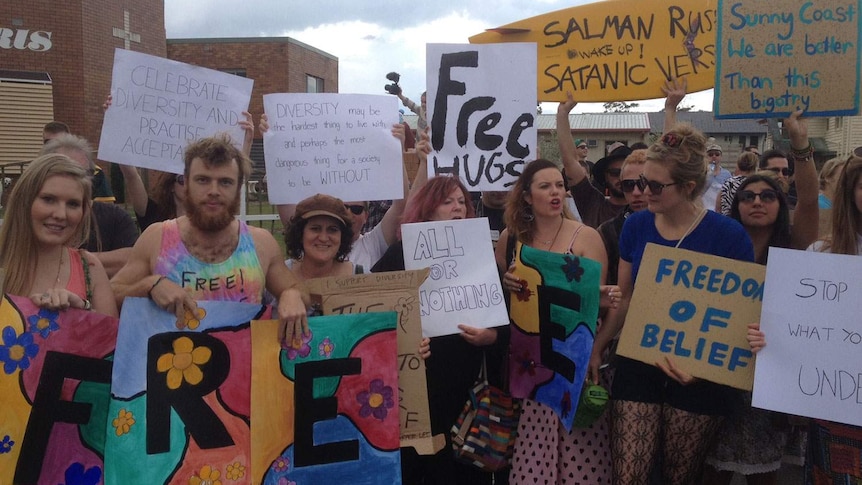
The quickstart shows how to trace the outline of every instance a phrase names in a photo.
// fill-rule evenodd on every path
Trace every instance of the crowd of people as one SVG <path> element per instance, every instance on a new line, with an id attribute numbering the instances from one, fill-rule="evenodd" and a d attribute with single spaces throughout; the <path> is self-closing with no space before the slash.
<path id="1" fill-rule="evenodd" d="M 301 341 L 313 311 L 303 282 L 315 278 L 405 269 L 400 224 L 489 217 L 502 287 L 513 293 L 521 290 L 512 253 L 524 247 L 587 258 L 601 263 L 601 316 L 589 362 L 588 381 L 609 387 L 613 405 L 590 428 L 567 430 L 545 404 L 525 398 L 511 469 L 494 475 L 454 459 L 450 445 L 430 457 L 402 448 L 402 472 L 404 484 L 583 483 L 649 484 L 729 483 L 734 472 L 745 474 L 750 484 L 775 483 L 792 427 L 786 416 L 752 408 L 750 394 L 687 375 L 671 358 L 655 366 L 619 356 L 610 357 L 627 313 L 646 244 L 652 243 L 766 265 L 770 246 L 858 255 L 862 249 L 862 157 L 828 161 L 818 177 L 801 111 L 786 118 L 791 152 L 742 153 L 733 177 L 718 163 L 722 154 L 696 127 L 675 122 L 676 107 L 685 95 L 685 82 L 668 82 L 664 133 L 645 149 L 615 143 L 595 165 L 586 163 L 587 145 L 569 136 L 573 96 L 560 104 L 557 115 L 561 161 L 538 159 L 527 164 L 509 192 L 484 192 L 476 203 L 459 179 L 447 176 L 427 177 L 428 133 L 421 129 L 415 149 L 421 164 L 412 185 L 404 175 L 405 198 L 392 202 L 378 222 L 365 229 L 369 208 L 367 201 L 344 201 L 330 194 L 319 194 L 278 210 L 285 227 L 285 255 L 271 233 L 237 219 L 241 190 L 251 171 L 249 152 L 254 130 L 252 115 L 244 112 L 245 143 L 241 150 L 220 136 L 198 139 L 185 149 L 183 174 L 157 174 L 149 192 L 135 167 L 121 167 L 141 235 L 126 210 L 108 201 L 94 201 L 97 169 L 85 139 L 46 126 L 45 147 L 14 185 L 0 232 L 0 264 L 5 270 L 4 291 L 28 297 L 39 307 L 60 310 L 75 308 L 117 316 L 126 296 L 145 297 L 175 316 L 180 329 L 200 299 L 274 304 L 283 326 L 279 337 L 286 348 Z M 415 343 L 426 364 L 432 432 L 448 436 L 485 361 L 491 382 L 504 387 L 509 328 L 484 329 L 461 325 L 460 333 Z M 823 473 L 822 455 L 814 449 L 858 432 L 857 428 L 813 420 L 807 472 Z M 755 352 L 768 340 L 753 322 L 738 332 L 747 334 Z M 823 233 L 817 221 L 820 208 L 832 208 L 831 230 Z M 405 145 L 405 126 L 399 123 L 391 131 Z M 404 103 L 424 117 L 425 93 L 420 108 L 402 96 Z M 264 114 L 259 129 L 269 128 Z"/>

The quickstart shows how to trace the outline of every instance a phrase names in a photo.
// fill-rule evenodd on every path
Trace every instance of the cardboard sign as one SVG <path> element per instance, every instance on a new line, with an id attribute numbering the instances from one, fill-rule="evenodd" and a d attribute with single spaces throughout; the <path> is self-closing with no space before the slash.
<path id="1" fill-rule="evenodd" d="M 766 273 L 769 283 L 764 297 L 760 329 L 765 333 L 767 345 L 757 354 L 753 401 L 753 406 L 782 412 L 860 426 L 862 422 L 859 407 L 862 402 L 862 355 L 859 351 L 862 340 L 862 283 L 858 277 L 862 268 L 862 257 L 771 248 Z"/>
<path id="2" fill-rule="evenodd" d="M 186 146 L 198 139 L 220 133 L 227 133 L 235 146 L 242 146 L 244 132 L 237 123 L 243 119 L 241 112 L 248 109 L 254 80 L 179 62 L 122 49 L 115 49 L 111 92 L 113 97 L 112 105 L 105 113 L 98 153 L 100 159 L 124 164 L 176 173 L 183 172 L 183 153 Z"/>
<path id="3" fill-rule="evenodd" d="M 599 304 L 600 263 L 583 257 L 542 251 L 519 243 L 516 246 L 516 260 L 514 274 L 522 280 L 523 290 L 511 297 L 511 327 L 509 361 L 510 391 L 514 397 L 534 399 L 547 405 L 554 410 L 563 426 L 571 430 L 580 396 L 584 383 L 595 335 Z"/>
<path id="4" fill-rule="evenodd" d="M 55 484 L 90 478 L 89 482 L 75 483 L 98 483 L 104 474 L 105 422 L 110 419 L 107 410 L 112 363 L 106 358 L 113 353 L 117 332 L 117 319 L 93 312 L 71 309 L 61 312 L 53 312 L 35 307 L 29 298 L 6 295 L 0 301 L 0 452 L 0 484 Z"/>
<path id="5" fill-rule="evenodd" d="M 533 42 L 538 45 L 538 100 L 545 102 L 565 101 L 568 90 L 578 102 L 595 102 L 637 100 L 664 97 L 662 90 L 665 80 L 686 77 L 689 93 L 713 88 L 715 69 L 716 0 L 605 0 L 556 11 L 508 24 L 471 37 L 470 43 Z"/>
<path id="6" fill-rule="evenodd" d="M 535 44 L 466 45 L 452 44 L 428 44 L 426 56 L 427 68 L 427 112 L 431 129 L 432 152 L 429 156 L 428 171 L 429 177 L 442 174 L 451 174 L 458 177 L 471 191 L 506 190 L 514 183 L 526 161 L 535 159 L 537 151 L 536 100 Z"/>
<path id="7" fill-rule="evenodd" d="M 277 339 L 279 321 L 256 321 L 252 326 L 253 354 L 252 397 L 254 460 L 251 466 L 254 484 L 277 485 L 289 483 L 359 483 L 387 485 L 401 483 L 399 439 L 399 393 L 396 366 L 396 326 L 398 317 L 395 312 L 374 312 L 309 318 L 310 335 L 284 350 Z"/>
<path id="8" fill-rule="evenodd" d="M 746 338 L 748 324 L 759 320 L 764 288 L 764 266 L 650 243 L 645 250 L 617 350 L 617 354 L 651 364 L 664 361 L 665 357 L 671 358 L 676 366 L 695 377 L 745 390 L 751 390 L 753 378 L 753 356 Z"/>
<path id="9" fill-rule="evenodd" d="M 264 135 L 264 147 L 271 202 L 277 204 L 296 203 L 320 192 L 341 198 L 345 201 L 403 199 L 403 167 L 400 142 L 391 135 L 391 126 L 398 123 L 397 97 L 390 96 L 327 94 L 269 94 L 264 96 L 264 107 L 271 127 Z"/>
<path id="10" fill-rule="evenodd" d="M 807 0 L 719 0 L 717 52 L 718 64 L 715 75 L 714 109 L 716 118 L 747 118 L 784 117 L 801 108 L 809 116 L 855 116 L 859 111 L 860 56 L 859 44 L 862 37 L 859 21 L 861 1 L 825 0 L 814 2 Z"/>
<path id="11" fill-rule="evenodd" d="M 397 335 L 398 345 L 398 359 L 397 363 L 400 400 L 400 437 L 401 447 L 412 447 L 420 454 L 434 454 L 445 446 L 445 437 L 441 435 L 432 436 L 428 403 L 427 386 L 424 362 L 418 354 L 418 345 L 422 337 L 418 288 L 428 276 L 429 269 L 411 271 L 375 273 L 345 277 L 320 278 L 309 280 L 306 285 L 314 303 L 320 307 L 324 315 L 332 315 L 395 311 L 398 315 Z"/>
<path id="12" fill-rule="evenodd" d="M 251 320 L 268 317 L 269 309 L 260 305 L 215 301 L 198 302 L 199 312 L 195 316 L 188 313 L 184 329 L 178 331 L 175 316 L 159 308 L 150 299 L 126 298 L 123 305 L 115 356 L 108 415 L 109 419 L 105 449 L 105 483 L 187 484 L 192 476 L 204 481 L 226 476 L 235 483 L 251 483 L 251 438 L 250 427 L 251 337 L 249 326 Z"/>
<path id="13" fill-rule="evenodd" d="M 459 333 L 458 324 L 464 324 L 481 328 L 507 325 L 509 320 L 494 257 L 487 217 L 401 225 L 405 269 L 430 268 L 430 277 L 421 286 L 419 293 L 423 337 L 434 337 Z"/>

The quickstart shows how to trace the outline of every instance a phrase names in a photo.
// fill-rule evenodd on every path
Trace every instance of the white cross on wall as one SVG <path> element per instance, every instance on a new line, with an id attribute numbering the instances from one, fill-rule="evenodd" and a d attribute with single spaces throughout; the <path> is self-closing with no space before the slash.
<path id="1" fill-rule="evenodd" d="M 124 25 L 123 29 L 115 27 L 113 29 L 113 36 L 124 40 L 124 49 L 129 50 L 131 42 L 140 43 L 140 34 L 131 32 L 130 28 L 129 11 L 124 10 Z"/>

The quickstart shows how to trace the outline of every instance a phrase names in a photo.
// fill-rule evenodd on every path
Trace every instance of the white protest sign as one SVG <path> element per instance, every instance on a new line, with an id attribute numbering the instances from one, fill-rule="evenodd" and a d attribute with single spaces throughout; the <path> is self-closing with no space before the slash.
<path id="1" fill-rule="evenodd" d="M 201 138 L 226 132 L 237 147 L 242 145 L 244 132 L 237 122 L 243 119 L 242 112 L 248 109 L 254 81 L 218 71 L 122 49 L 115 49 L 111 94 L 113 98 L 112 104 L 105 114 L 97 158 L 113 162 L 175 173 L 183 173 L 183 152 L 187 145 Z"/>
<path id="2" fill-rule="evenodd" d="M 537 130 L 535 123 L 537 100 L 536 43 L 507 43 L 475 45 L 447 44 L 427 44 L 427 111 L 433 151 L 429 157 L 428 170 L 429 177 L 441 174 L 456 174 L 471 191 L 506 190 L 514 183 L 526 162 L 535 159 L 537 152 Z"/>
<path id="3" fill-rule="evenodd" d="M 430 337 L 460 333 L 457 324 L 463 324 L 483 328 L 506 325 L 509 321 L 491 244 L 489 226 L 487 218 L 468 219 L 406 224 L 402 225 L 402 236 L 405 270 L 430 268 L 430 275 L 419 288 L 420 308 L 423 336 Z"/>
<path id="4" fill-rule="evenodd" d="M 319 192 L 338 197 L 346 201 L 403 199 L 403 165 L 400 141 L 391 135 L 391 127 L 399 121 L 397 99 L 393 96 L 342 94 L 284 94 L 264 95 L 264 107 L 271 128 L 264 135 L 264 147 L 270 202 L 276 204 L 296 203 Z"/>
<path id="5" fill-rule="evenodd" d="M 753 401 L 753 406 L 787 413 L 862 426 L 862 351 L 862 279 L 862 257 L 770 248 L 761 318 L 761 329 L 765 333 L 767 345 L 756 356 Z"/>

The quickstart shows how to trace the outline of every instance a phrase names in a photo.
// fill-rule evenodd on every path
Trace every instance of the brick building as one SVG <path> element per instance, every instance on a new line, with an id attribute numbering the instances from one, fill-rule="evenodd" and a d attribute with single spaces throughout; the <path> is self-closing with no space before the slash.
<path id="1" fill-rule="evenodd" d="M 246 76 L 255 80 L 250 110 L 257 118 L 262 112 L 262 94 L 279 92 L 338 92 L 338 58 L 289 38 L 201 39 L 166 40 L 164 12 L 164 0 L 72 0 L 65 2 L 30 0 L 26 2 L 0 1 L 0 164 L 30 160 L 36 156 L 42 144 L 42 125 L 53 119 L 66 122 L 74 132 L 87 138 L 94 147 L 98 146 L 103 116 L 102 105 L 110 89 L 114 49 L 123 48 Z"/>

